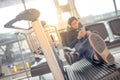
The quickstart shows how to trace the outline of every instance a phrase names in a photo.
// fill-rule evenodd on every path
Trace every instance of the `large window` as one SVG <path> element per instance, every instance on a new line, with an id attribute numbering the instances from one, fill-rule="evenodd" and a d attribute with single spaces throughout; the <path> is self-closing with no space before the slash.
<path id="1" fill-rule="evenodd" d="M 54 0 L 34 0 L 36 1 L 32 1 L 26 4 L 26 7 L 29 8 L 34 8 L 40 11 L 40 20 L 42 20 L 46 21 L 46 23 L 50 25 L 55 24 L 58 22 L 57 17 L 56 8 L 54 4 Z"/>
<path id="2" fill-rule="evenodd" d="M 26 7 L 27 9 L 32 8 L 34 8 L 40 11 L 40 20 L 42 20 L 47 21 L 45 22 L 49 25 L 53 24 L 57 24 L 58 21 L 57 20 L 56 8 L 54 4 L 53 0 L 1 0 L 0 3 L 0 19 L 1 17 L 0 24 L 0 31 L 1 29 L 0 33 L 3 33 L 16 31 L 17 30 L 9 29 L 4 28 L 4 26 L 7 22 L 16 17 L 16 15 L 17 15 L 24 10 L 26 9 L 24 8 Z M 20 21 L 20 22 L 13 24 L 15 26 L 24 28 L 28 28 L 29 26 L 27 21 Z M 24 6 L 22 2 L 24 1 L 25 3 L 25 7 Z"/>
<path id="3" fill-rule="evenodd" d="M 0 0 L 0 38 L 0 70 L 2 65 L 2 67 L 5 67 L 1 70 L 6 70 L 1 72 L 6 74 L 4 75 L 10 75 L 14 72 L 12 71 L 16 72 L 17 71 L 13 68 L 16 66 L 18 66 L 15 68 L 19 71 L 18 72 L 22 70 L 25 71 L 24 67 L 25 66 L 27 67 L 25 68 L 29 68 L 29 66 L 33 65 L 35 61 L 35 57 L 33 53 L 31 52 L 27 43 L 26 40 L 23 40 L 19 42 L 16 39 L 17 38 L 15 34 L 15 41 L 14 40 L 13 36 L 9 36 L 10 33 L 13 33 L 18 32 L 18 29 L 16 29 L 4 28 L 4 25 L 8 22 L 13 19 L 20 13 L 26 9 L 34 8 L 40 11 L 40 15 L 39 20 L 45 20 L 48 25 L 55 24 L 57 23 L 57 19 L 56 8 L 54 4 L 53 0 Z M 13 25 L 17 27 L 23 28 L 27 28 L 30 27 L 28 21 L 26 21 L 22 20 L 24 21 L 19 21 L 14 24 Z M 11 78 L 18 78 L 16 77 L 22 78 L 24 78 L 20 76 L 22 75 L 17 73 L 15 76 L 13 75 L 14 76 L 9 78 L 13 79 Z M 36 54 L 37 56 L 37 60 L 40 60 L 43 56 Z M 22 76 L 26 76 L 25 72 L 24 72 Z M 24 57 L 24 62 L 22 57 Z M 6 36 L 2 35 L 5 34 L 6 34 Z M 36 48 L 35 46 L 34 44 L 34 48 Z M 22 3 L 25 2 L 25 4 Z M 4 46 L 3 44 L 4 41 Z M 9 41 L 9 45 L 8 43 Z M 21 30 L 20 31 L 21 33 Z M 25 62 L 25 64 L 24 63 Z"/>
<path id="4" fill-rule="evenodd" d="M 15 16 L 25 9 L 24 8 L 22 2 L 20 2 L 20 0 L 16 0 L 16 1 L 15 0 L 14 1 L 11 1 L 11 0 L 5 0 L 5 1 L 4 0 L 0 1 L 0 18 L 1 20 L 0 20 L 0 29 L 1 30 L 0 33 L 12 32 L 15 31 L 15 30 L 12 29 L 6 29 L 6 28 L 4 28 L 4 26 L 7 22 L 16 17 Z M 17 2 L 17 1 L 19 1 Z M 19 3 L 18 2 L 19 2 Z"/>
<path id="5" fill-rule="evenodd" d="M 87 23 L 96 21 L 110 18 L 116 16 L 114 5 L 113 0 L 75 0 L 75 4 L 78 12 L 84 23 Z"/>

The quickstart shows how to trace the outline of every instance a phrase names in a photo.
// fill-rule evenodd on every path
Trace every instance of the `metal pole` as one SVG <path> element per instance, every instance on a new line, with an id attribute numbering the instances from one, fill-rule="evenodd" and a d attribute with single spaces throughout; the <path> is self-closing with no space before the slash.
<path id="1" fill-rule="evenodd" d="M 21 0 L 23 4 L 25 10 L 27 10 L 25 3 L 25 0 Z M 29 29 L 30 27 L 30 22 L 28 21 Z"/>
<path id="2" fill-rule="evenodd" d="M 22 0 L 23 5 L 25 10 L 26 10 L 25 0 Z"/>
<path id="3" fill-rule="evenodd" d="M 113 0 L 115 10 L 116 16 L 118 16 L 118 12 L 116 2 L 116 0 Z"/>
<path id="4" fill-rule="evenodd" d="M 21 55 L 24 66 L 25 70 L 28 80 L 30 80 L 29 78 L 29 74 L 28 76 L 27 70 L 25 66 L 26 66 L 24 57 L 22 51 L 21 45 L 20 44 L 18 34 L 20 33 L 15 33 L 16 37 L 18 41 L 18 46 L 20 50 Z"/>

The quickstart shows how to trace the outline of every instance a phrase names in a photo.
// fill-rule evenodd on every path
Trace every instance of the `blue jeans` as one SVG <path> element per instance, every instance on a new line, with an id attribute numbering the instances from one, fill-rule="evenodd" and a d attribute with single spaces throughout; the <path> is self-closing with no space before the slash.
<path id="1" fill-rule="evenodd" d="M 83 37 L 85 38 L 80 39 L 80 40 L 75 46 L 76 53 L 77 52 L 80 54 L 79 59 L 79 60 L 83 58 L 85 58 L 90 62 L 93 64 L 101 64 L 103 62 L 101 60 L 97 61 L 93 59 L 95 58 L 93 58 L 95 53 L 89 42 L 88 37 L 88 36 Z"/>

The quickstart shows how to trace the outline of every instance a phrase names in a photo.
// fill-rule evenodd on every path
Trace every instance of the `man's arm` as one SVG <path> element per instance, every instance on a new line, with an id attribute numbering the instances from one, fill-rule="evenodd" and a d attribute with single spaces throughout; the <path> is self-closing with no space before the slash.
<path id="1" fill-rule="evenodd" d="M 67 46 L 71 48 L 73 48 L 75 45 L 79 40 L 77 39 L 77 35 L 78 33 L 74 30 L 69 30 L 71 31 L 68 31 L 67 36 L 66 40 L 67 38 L 66 42 Z"/>

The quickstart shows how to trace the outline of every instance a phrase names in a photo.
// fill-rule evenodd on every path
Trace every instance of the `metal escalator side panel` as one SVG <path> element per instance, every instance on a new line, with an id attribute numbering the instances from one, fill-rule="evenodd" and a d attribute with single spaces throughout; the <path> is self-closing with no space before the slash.
<path id="1" fill-rule="evenodd" d="M 53 73 L 55 80 L 64 80 L 64 75 L 63 75 L 58 63 L 57 64 L 57 60 L 51 47 L 48 41 L 44 31 L 39 21 L 37 20 L 33 22 L 32 21 L 33 28 L 38 39 L 41 45 L 41 47 L 43 51 L 47 61 L 52 73 Z"/>

